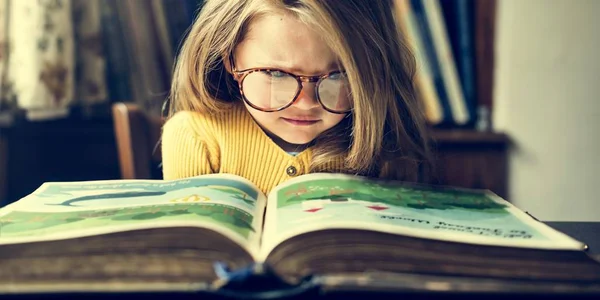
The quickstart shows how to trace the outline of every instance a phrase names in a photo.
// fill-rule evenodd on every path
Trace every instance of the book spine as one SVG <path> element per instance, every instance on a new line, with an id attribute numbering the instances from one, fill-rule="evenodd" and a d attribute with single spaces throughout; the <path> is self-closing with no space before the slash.
<path id="1" fill-rule="evenodd" d="M 419 35 L 422 37 L 424 52 L 428 60 L 432 78 L 443 110 L 443 120 L 440 125 L 451 125 L 453 122 L 452 110 L 449 101 L 448 96 L 440 68 L 440 63 L 436 55 L 434 47 L 433 39 L 431 35 L 428 23 L 426 18 L 422 0 L 411 0 L 410 4 L 416 20 Z"/>
<path id="2" fill-rule="evenodd" d="M 465 125 L 470 119 L 462 89 L 458 75 L 454 58 L 451 50 L 447 31 L 440 8 L 439 0 L 422 0 L 423 12 L 427 21 L 432 38 L 433 48 L 438 59 L 440 71 L 447 94 L 451 109 L 454 122 L 460 125 Z"/>
<path id="3" fill-rule="evenodd" d="M 116 102 L 129 101 L 133 100 L 130 83 L 128 61 L 127 54 L 124 43 L 124 38 L 122 34 L 121 24 L 117 14 L 117 5 L 115 0 L 105 0 L 104 5 L 101 5 L 101 24 L 103 39 L 110 42 L 102 43 L 106 54 L 107 62 L 106 78 L 108 89 L 110 102 Z"/>
<path id="4" fill-rule="evenodd" d="M 165 77 L 168 82 L 172 81 L 171 80 L 171 72 L 173 64 L 174 58 L 173 50 L 167 24 L 167 17 L 164 9 L 163 0 L 152 0 L 151 4 L 152 18 L 154 22 L 156 29 L 158 41 L 157 42 L 159 46 L 160 51 L 159 51 L 164 61 L 164 67 Z"/>
<path id="5" fill-rule="evenodd" d="M 142 2 L 134 0 L 120 0 L 118 1 L 122 6 L 122 16 L 128 26 L 128 35 L 127 39 L 130 45 L 129 52 L 130 58 L 133 62 L 135 74 L 139 79 L 136 100 L 139 103 L 143 103 L 143 107 L 152 115 L 161 116 L 162 104 L 168 93 L 169 85 L 165 75 L 164 60 L 159 50 L 158 40 L 154 21 L 152 20 L 150 6 Z"/>
<path id="6" fill-rule="evenodd" d="M 478 126 L 478 130 L 491 130 L 493 126 L 490 116 L 493 114 L 493 86 L 494 76 L 493 72 L 494 68 L 494 43 L 496 12 L 496 0 L 487 0 L 483 1 L 474 1 L 474 33 L 476 76 L 477 109 L 478 113 L 477 120 Z"/>
<path id="7" fill-rule="evenodd" d="M 439 98 L 434 84 L 430 69 L 430 63 L 427 58 L 421 37 L 418 32 L 414 14 L 410 7 L 410 0 L 395 0 L 394 3 L 397 24 L 399 28 L 399 32 L 411 48 L 414 53 L 417 64 L 417 71 L 415 75 L 415 82 L 418 96 L 423 106 L 427 122 L 432 125 L 440 124 L 443 120 L 443 113 Z"/>
<path id="8" fill-rule="evenodd" d="M 130 80 L 131 94 L 131 101 L 139 104 L 143 108 L 145 108 L 145 104 L 143 100 L 144 94 L 144 87 L 139 68 L 140 68 L 134 54 L 135 50 L 133 43 L 133 35 L 131 26 L 128 21 L 128 15 L 126 1 L 128 0 L 109 0 L 114 4 L 117 18 L 123 37 L 123 46 L 124 54 L 122 63 L 127 66 L 127 73 Z"/>
<path id="9" fill-rule="evenodd" d="M 195 4 L 188 4 L 189 1 L 171 0 L 165 0 L 163 4 L 167 22 L 167 27 L 170 35 L 172 48 L 175 55 L 179 53 L 183 41 L 193 21 L 193 14 L 189 6 Z"/>
<path id="10" fill-rule="evenodd" d="M 456 7 L 456 31 L 457 45 L 456 50 L 459 74 L 462 80 L 463 91 L 471 119 L 471 126 L 476 119 L 477 112 L 476 97 L 474 52 L 473 17 L 473 10 L 474 4 L 472 0 L 455 0 L 453 2 Z"/>

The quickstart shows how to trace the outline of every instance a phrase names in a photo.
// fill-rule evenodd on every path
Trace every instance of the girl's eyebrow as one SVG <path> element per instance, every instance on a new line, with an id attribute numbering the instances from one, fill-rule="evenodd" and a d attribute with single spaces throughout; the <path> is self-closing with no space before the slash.
<path id="1" fill-rule="evenodd" d="M 272 61 L 268 62 L 264 61 L 258 61 L 253 68 L 269 68 L 280 69 L 292 73 L 299 75 L 324 74 L 333 71 L 343 70 L 338 63 L 332 62 L 323 70 L 308 70 L 301 67 L 296 66 L 286 65 L 285 63 Z"/>

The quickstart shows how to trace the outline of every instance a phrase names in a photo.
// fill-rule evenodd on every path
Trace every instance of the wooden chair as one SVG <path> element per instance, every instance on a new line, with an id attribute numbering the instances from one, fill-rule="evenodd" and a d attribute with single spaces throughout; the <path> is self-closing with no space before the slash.
<path id="1" fill-rule="evenodd" d="M 162 118 L 148 116 L 138 105 L 131 103 L 114 103 L 112 107 L 113 122 L 118 154 L 120 171 L 122 179 L 162 179 L 162 172 L 160 168 L 161 154 L 160 141 L 161 129 L 163 122 Z"/>

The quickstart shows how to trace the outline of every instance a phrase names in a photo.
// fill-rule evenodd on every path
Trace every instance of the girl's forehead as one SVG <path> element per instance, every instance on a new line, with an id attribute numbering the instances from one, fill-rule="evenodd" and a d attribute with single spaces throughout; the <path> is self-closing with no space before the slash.
<path id="1" fill-rule="evenodd" d="M 322 72 L 326 69 L 330 69 L 338 63 L 338 57 L 324 41 L 323 34 L 292 16 L 284 15 L 269 15 L 255 20 L 249 25 L 247 34 L 236 48 L 236 60 L 244 64 L 252 64 L 243 67 L 254 67 L 257 62 L 270 63 L 269 67 L 291 68 L 298 69 L 293 71 L 302 71 L 306 73 Z"/>

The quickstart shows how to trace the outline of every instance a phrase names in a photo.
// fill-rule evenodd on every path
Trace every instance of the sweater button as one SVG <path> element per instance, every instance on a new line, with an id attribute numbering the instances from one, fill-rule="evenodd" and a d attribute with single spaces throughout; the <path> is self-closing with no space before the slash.
<path id="1" fill-rule="evenodd" d="M 286 170 L 287 175 L 291 176 L 295 176 L 297 174 L 297 170 L 296 167 L 292 166 L 289 166 Z"/>

